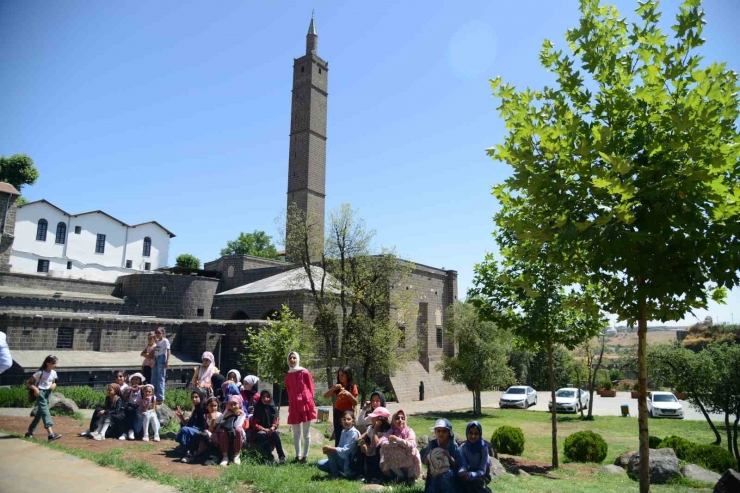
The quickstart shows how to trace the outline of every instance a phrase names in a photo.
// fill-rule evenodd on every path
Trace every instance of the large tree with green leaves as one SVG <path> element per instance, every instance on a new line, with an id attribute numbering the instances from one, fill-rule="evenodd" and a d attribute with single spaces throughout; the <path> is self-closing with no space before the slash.
<path id="1" fill-rule="evenodd" d="M 279 257 L 277 250 L 271 240 L 272 238 L 263 231 L 256 230 L 251 233 L 241 232 L 237 239 L 227 242 L 227 247 L 221 250 L 221 255 L 249 255 L 266 258 L 275 259 Z"/>
<path id="2" fill-rule="evenodd" d="M 556 82 L 539 90 L 519 90 L 497 78 L 491 82 L 509 133 L 502 143 L 488 150 L 491 157 L 512 166 L 512 176 L 494 191 L 502 203 L 515 202 L 528 211 L 517 222 L 517 235 L 530 234 L 532 241 L 551 245 L 552 260 L 589 283 L 603 287 L 601 307 L 638 327 L 638 358 L 640 455 L 648 456 L 646 333 L 648 320 L 679 320 L 692 309 L 705 308 L 710 297 L 721 302 L 727 289 L 737 285 L 740 265 L 740 144 L 736 122 L 738 118 L 738 75 L 721 63 L 706 64 L 696 50 L 703 44 L 704 14 L 699 0 L 685 0 L 677 14 L 671 38 L 660 30 L 657 1 L 648 0 L 638 3 L 636 22 L 630 23 L 613 7 L 603 5 L 597 0 L 580 0 L 581 23 L 565 35 L 571 54 L 557 49 L 546 39 L 539 58 L 544 68 L 555 73 Z M 640 492 L 649 492 L 649 461 L 640 461 Z"/>
<path id="3" fill-rule="evenodd" d="M 516 382 L 513 369 L 508 366 L 508 357 L 512 347 L 512 335 L 506 331 L 498 330 L 494 322 L 482 319 L 472 304 L 458 301 L 448 308 L 448 318 L 447 333 L 457 347 L 457 354 L 451 357 L 445 356 L 442 362 L 437 364 L 436 369 L 442 372 L 444 380 L 465 385 L 473 394 L 473 415 L 482 415 L 481 392 L 496 387 L 506 387 Z"/>
<path id="4" fill-rule="evenodd" d="M 24 154 L 15 154 L 9 157 L 3 156 L 0 157 L 0 181 L 6 182 L 14 186 L 17 190 L 21 191 L 21 188 L 25 185 L 33 185 L 38 178 L 39 173 L 31 158 Z"/>

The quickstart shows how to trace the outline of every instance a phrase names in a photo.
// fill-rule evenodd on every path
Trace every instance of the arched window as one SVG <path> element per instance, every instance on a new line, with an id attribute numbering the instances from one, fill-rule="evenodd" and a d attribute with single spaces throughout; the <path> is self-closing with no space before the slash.
<path id="1" fill-rule="evenodd" d="M 44 219 L 40 219 L 38 222 L 37 231 L 37 235 L 36 240 L 39 241 L 46 241 L 46 238 L 48 226 L 48 222 Z"/>
<path id="2" fill-rule="evenodd" d="M 234 273 L 234 266 L 229 266 L 227 271 L 227 275 L 229 278 L 233 277 Z"/>
<path id="3" fill-rule="evenodd" d="M 146 237 L 144 238 L 143 247 L 143 256 L 148 257 L 150 256 L 151 250 L 151 239 L 150 237 Z"/>
<path id="4" fill-rule="evenodd" d="M 233 320 L 248 320 L 249 318 L 248 314 L 244 311 L 240 310 L 231 315 L 230 319 Z"/>
<path id="5" fill-rule="evenodd" d="M 65 244 L 66 238 L 66 224 L 63 222 L 59 222 L 57 226 L 56 233 L 55 243 L 58 244 Z"/>

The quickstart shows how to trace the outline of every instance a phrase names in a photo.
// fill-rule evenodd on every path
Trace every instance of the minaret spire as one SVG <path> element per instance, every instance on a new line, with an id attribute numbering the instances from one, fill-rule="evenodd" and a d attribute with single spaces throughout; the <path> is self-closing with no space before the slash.
<path id="1" fill-rule="evenodd" d="M 317 54 L 318 40 L 318 36 L 316 30 L 314 18 L 314 13 L 312 9 L 312 15 L 310 23 L 308 30 L 306 42 L 306 54 Z"/>

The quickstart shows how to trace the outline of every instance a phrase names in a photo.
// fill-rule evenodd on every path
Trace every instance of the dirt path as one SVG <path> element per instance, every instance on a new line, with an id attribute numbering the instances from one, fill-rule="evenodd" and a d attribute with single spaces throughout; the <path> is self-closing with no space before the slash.
<path id="1" fill-rule="evenodd" d="M 155 467 L 162 472 L 169 473 L 178 476 L 197 476 L 209 478 L 213 478 L 219 475 L 222 470 L 219 466 L 208 466 L 201 464 L 184 464 L 180 462 L 181 455 L 176 455 L 171 452 L 177 444 L 172 440 L 163 437 L 161 442 L 121 441 L 114 439 L 99 441 L 76 436 L 86 429 L 86 423 L 67 417 L 55 416 L 54 421 L 54 431 L 63 435 L 56 443 L 61 445 L 91 452 L 103 452 L 115 449 L 123 449 L 125 458 L 144 461 Z M 27 431 L 31 419 L 11 416 L 0 416 L 0 430 L 16 433 L 22 435 Z M 46 440 L 46 431 L 40 428 L 34 433 L 37 439 Z"/>

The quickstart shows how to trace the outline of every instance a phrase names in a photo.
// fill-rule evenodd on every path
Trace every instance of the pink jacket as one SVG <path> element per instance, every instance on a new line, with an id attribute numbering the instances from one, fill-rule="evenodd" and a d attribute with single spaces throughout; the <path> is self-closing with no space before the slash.
<path id="1" fill-rule="evenodd" d="M 286 374 L 285 380 L 285 384 L 289 400 L 289 405 L 288 424 L 298 424 L 316 419 L 317 415 L 314 400 L 314 383 L 310 372 L 303 368 L 302 370 Z"/>

